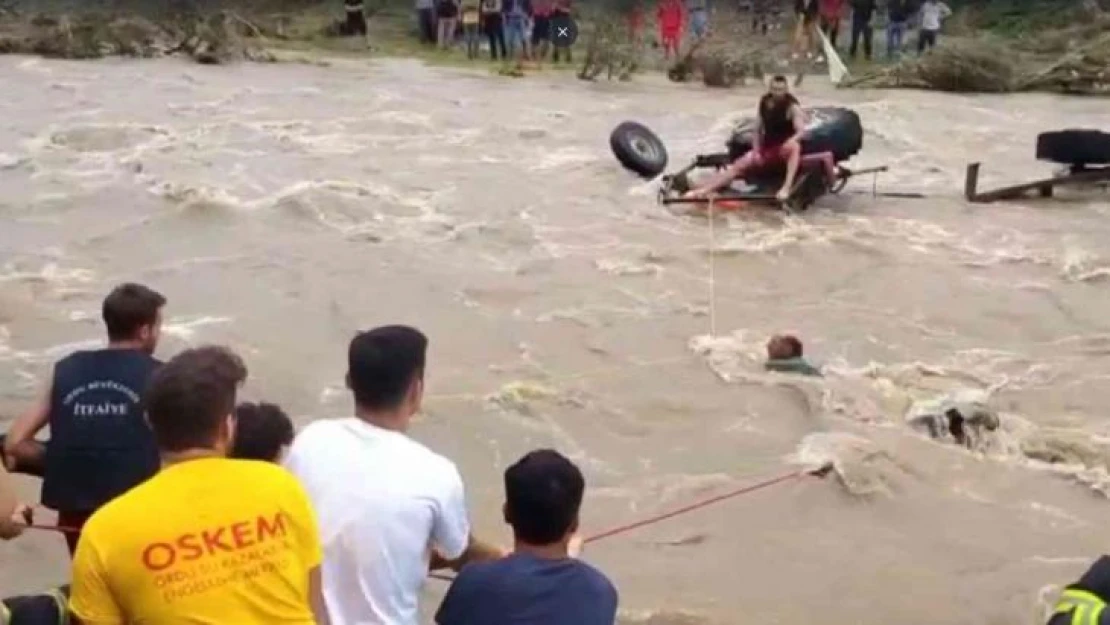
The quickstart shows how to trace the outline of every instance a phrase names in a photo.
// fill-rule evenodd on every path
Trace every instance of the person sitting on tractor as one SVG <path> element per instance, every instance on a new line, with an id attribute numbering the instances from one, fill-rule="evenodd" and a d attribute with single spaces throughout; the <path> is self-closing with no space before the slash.
<path id="1" fill-rule="evenodd" d="M 780 74 L 771 79 L 768 92 L 761 97 L 758 109 L 757 122 L 750 150 L 706 183 L 686 193 L 685 198 L 704 198 L 742 176 L 753 168 L 785 163 L 786 174 L 781 188 L 776 197 L 782 202 L 789 198 L 800 163 L 822 161 L 830 185 L 837 179 L 837 173 L 833 154 L 826 152 L 809 155 L 803 160 L 800 137 L 806 125 L 805 116 L 797 99 L 790 93 L 787 79 Z"/>

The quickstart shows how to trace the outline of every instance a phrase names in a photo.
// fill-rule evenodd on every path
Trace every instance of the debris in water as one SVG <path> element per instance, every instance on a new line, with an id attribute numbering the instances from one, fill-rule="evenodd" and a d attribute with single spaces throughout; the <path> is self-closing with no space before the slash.
<path id="1" fill-rule="evenodd" d="M 910 476 L 911 471 L 888 452 L 879 448 L 870 440 L 847 433 L 837 432 L 822 432 L 808 435 L 803 439 L 794 455 L 788 460 L 794 464 L 802 465 L 808 471 L 827 470 L 828 464 L 850 495 L 867 498 L 875 495 L 892 496 L 900 489 L 900 483 Z"/>

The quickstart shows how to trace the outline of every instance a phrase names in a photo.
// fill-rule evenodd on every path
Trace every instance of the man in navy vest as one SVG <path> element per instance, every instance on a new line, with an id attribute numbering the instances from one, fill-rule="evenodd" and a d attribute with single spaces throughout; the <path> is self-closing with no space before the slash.
<path id="1" fill-rule="evenodd" d="M 58 512 L 58 525 L 75 530 L 65 534 L 71 556 L 75 550 L 81 526 L 99 507 L 155 474 L 160 468 L 159 453 L 151 431 L 144 418 L 141 400 L 151 374 L 161 363 L 152 357 L 160 334 L 165 297 L 143 285 L 130 283 L 118 286 L 104 299 L 102 312 L 109 339 L 107 348 L 77 352 L 56 363 L 51 381 L 34 407 L 13 424 L 4 442 L 5 461 L 11 470 L 40 465 L 43 473 L 42 505 Z M 50 440 L 44 445 L 34 440 L 35 435 L 49 424 Z"/>

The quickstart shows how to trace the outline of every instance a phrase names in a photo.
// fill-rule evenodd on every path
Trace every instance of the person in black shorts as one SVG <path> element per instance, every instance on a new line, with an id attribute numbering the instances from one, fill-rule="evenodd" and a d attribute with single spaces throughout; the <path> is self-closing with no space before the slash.
<path id="1" fill-rule="evenodd" d="M 814 30 L 816 26 L 818 13 L 818 0 L 795 0 L 794 10 L 796 23 L 793 41 L 793 52 L 795 57 L 804 54 L 810 57 L 815 43 Z"/>
<path id="2" fill-rule="evenodd" d="M 536 0 L 533 4 L 533 21 L 532 44 L 536 62 L 546 60 L 550 48 L 552 39 L 551 24 L 552 4 L 551 0 Z"/>
<path id="3" fill-rule="evenodd" d="M 439 0 L 437 4 L 438 32 L 438 46 L 442 49 L 448 49 L 454 44 L 459 12 L 459 7 L 458 0 Z"/>

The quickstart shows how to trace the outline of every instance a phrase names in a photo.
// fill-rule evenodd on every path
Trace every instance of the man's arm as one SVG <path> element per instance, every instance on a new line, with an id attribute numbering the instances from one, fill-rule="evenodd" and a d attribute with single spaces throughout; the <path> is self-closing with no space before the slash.
<path id="1" fill-rule="evenodd" d="M 793 123 L 795 134 L 790 138 L 801 143 L 801 137 L 806 127 L 806 121 L 804 112 L 799 105 L 795 104 L 791 106 L 790 113 L 791 120 Z"/>
<path id="2" fill-rule="evenodd" d="M 309 596 L 311 609 L 315 622 L 319 625 L 330 625 L 330 620 L 324 600 L 320 567 L 316 566 L 309 571 Z"/>
<path id="3" fill-rule="evenodd" d="M 951 16 L 953 12 L 947 4 L 940 2 L 939 5 L 942 19 Z"/>
<path id="4" fill-rule="evenodd" d="M 50 401 L 52 390 L 51 383 L 47 383 L 34 405 L 16 420 L 9 429 L 4 444 L 4 451 L 8 470 L 14 472 L 24 457 L 28 463 L 35 463 L 35 456 L 41 453 L 41 447 L 33 443 L 34 437 L 48 424 L 50 412 Z"/>
<path id="5" fill-rule="evenodd" d="M 429 570 L 451 569 L 458 572 L 468 563 L 501 559 L 509 554 L 507 550 L 481 540 L 471 534 L 468 538 L 468 543 L 460 556 L 454 559 L 447 559 L 436 551 L 432 552 Z"/>
<path id="6" fill-rule="evenodd" d="M 762 111 L 757 106 L 757 113 L 755 117 L 755 123 L 752 141 L 752 151 L 759 152 L 761 147 L 763 131 L 762 114 L 761 116 Z"/>
<path id="7" fill-rule="evenodd" d="M 430 568 L 450 568 L 457 571 L 470 562 L 496 559 L 506 556 L 506 551 L 475 538 L 471 532 L 462 479 L 455 467 L 451 465 L 451 472 L 445 484 L 444 492 L 437 504 L 432 535 L 433 548 Z"/>
<path id="8" fill-rule="evenodd" d="M 23 525 L 17 517 L 20 511 L 20 507 L 10 475 L 4 468 L 0 466 L 0 539 L 9 540 L 20 535 L 23 530 Z"/>

